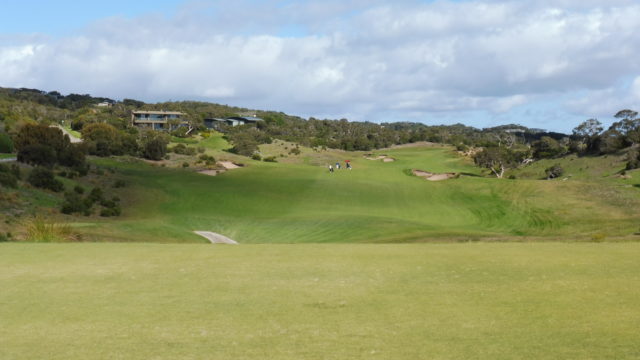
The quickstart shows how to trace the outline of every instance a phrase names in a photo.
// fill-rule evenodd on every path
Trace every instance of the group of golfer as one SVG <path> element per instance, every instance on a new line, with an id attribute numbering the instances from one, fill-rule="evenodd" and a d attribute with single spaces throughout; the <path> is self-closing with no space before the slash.
<path id="1" fill-rule="evenodd" d="M 349 170 L 353 169 L 352 168 L 349 160 L 346 160 L 345 163 L 345 168 Z M 341 165 L 340 162 L 336 162 L 335 167 L 336 170 L 340 170 L 341 169 Z M 332 173 L 334 172 L 334 166 L 330 164 L 328 167 L 329 168 L 329 172 Z"/>

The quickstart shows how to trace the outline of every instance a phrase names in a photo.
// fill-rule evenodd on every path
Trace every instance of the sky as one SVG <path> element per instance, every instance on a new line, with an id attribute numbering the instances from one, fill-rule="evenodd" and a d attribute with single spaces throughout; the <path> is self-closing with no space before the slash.
<path id="1" fill-rule="evenodd" d="M 199 100 L 257 109 L 282 111 L 297 116 L 379 122 L 410 121 L 434 125 L 460 123 L 480 128 L 513 123 L 554 131 L 568 132 L 584 120 L 595 117 L 608 126 L 617 110 L 640 108 L 640 0 L 530 0 L 424 1 L 332 0 L 314 1 L 292 0 L 148 0 L 72 1 L 0 0 L 0 87 L 24 87 L 121 99 L 132 98 L 149 102 Z"/>

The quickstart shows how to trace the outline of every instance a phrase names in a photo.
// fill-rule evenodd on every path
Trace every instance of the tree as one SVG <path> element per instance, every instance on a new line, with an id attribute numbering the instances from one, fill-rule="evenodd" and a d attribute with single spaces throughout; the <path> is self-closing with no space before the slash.
<path id="1" fill-rule="evenodd" d="M 568 149 L 556 140 L 552 138 L 544 135 L 541 139 L 532 143 L 533 154 L 536 159 L 551 158 L 565 154 Z"/>
<path id="2" fill-rule="evenodd" d="M 67 147 L 70 142 L 68 137 L 63 135 L 62 131 L 58 128 L 49 126 L 42 124 L 35 125 L 33 124 L 26 124 L 20 128 L 14 138 L 14 146 L 18 153 L 28 146 L 35 145 L 40 145 L 50 147 L 57 157 L 60 152 Z"/>
<path id="3" fill-rule="evenodd" d="M 164 133 L 152 130 L 146 130 L 141 133 L 140 140 L 142 152 L 143 156 L 148 159 L 153 160 L 159 160 L 163 159 L 167 152 L 167 146 L 170 140 L 168 135 Z"/>
<path id="4" fill-rule="evenodd" d="M 491 147 L 483 149 L 474 156 L 474 162 L 478 165 L 486 168 L 490 170 L 499 178 L 503 177 L 505 171 L 518 165 L 520 156 L 515 152 L 503 147 Z"/>
<path id="5" fill-rule="evenodd" d="M 92 123 L 84 126 L 82 130 L 82 136 L 88 148 L 88 152 L 91 154 L 103 157 L 113 155 L 122 155 L 122 144 L 120 132 L 113 126 L 105 123 Z"/>
<path id="6" fill-rule="evenodd" d="M 573 129 L 573 135 L 581 140 L 587 152 L 595 152 L 599 151 L 598 145 L 599 143 L 599 135 L 603 130 L 602 123 L 595 119 L 588 119 Z"/>

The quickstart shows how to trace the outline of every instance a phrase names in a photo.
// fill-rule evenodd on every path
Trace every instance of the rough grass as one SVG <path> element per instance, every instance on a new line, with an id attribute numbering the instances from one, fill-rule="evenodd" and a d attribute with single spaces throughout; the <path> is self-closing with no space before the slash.
<path id="1" fill-rule="evenodd" d="M 122 244 L 0 244 L 0 359 L 11 359 L 391 359 L 638 359 L 640 350 L 637 331 L 640 327 L 640 243 L 569 244 L 565 243 L 506 244 L 482 243 L 478 244 L 334 245 L 246 245 L 234 246 Z"/>
<path id="2" fill-rule="evenodd" d="M 120 168 L 130 185 L 123 196 L 124 216 L 118 219 L 99 222 L 82 230 L 95 240 L 130 241 L 189 242 L 206 241 L 193 234 L 193 230 L 215 231 L 242 243 L 351 242 L 398 242 L 490 240 L 571 239 L 591 241 L 594 234 L 603 234 L 606 239 L 629 237 L 638 230 L 640 202 L 638 188 L 621 186 L 613 179 L 607 182 L 514 180 L 477 177 L 479 170 L 457 156 L 448 148 L 422 147 L 404 147 L 376 152 L 394 157 L 397 161 L 388 163 L 363 159 L 362 153 L 334 151 L 315 152 L 305 148 L 294 162 L 270 163 L 246 160 L 247 167 L 211 177 L 179 169 L 159 168 L 137 163 L 124 163 L 107 159 L 99 160 L 103 165 Z M 430 182 L 406 175 L 406 169 L 413 168 L 436 172 L 462 172 L 462 178 L 439 182 Z M 325 166 L 348 159 L 352 161 L 353 170 L 340 170 L 330 175 Z"/>
<path id="3" fill-rule="evenodd" d="M 41 216 L 36 216 L 30 218 L 25 221 L 26 241 L 35 242 L 70 242 L 79 240 L 79 236 L 69 224 L 56 222 L 45 218 Z"/>

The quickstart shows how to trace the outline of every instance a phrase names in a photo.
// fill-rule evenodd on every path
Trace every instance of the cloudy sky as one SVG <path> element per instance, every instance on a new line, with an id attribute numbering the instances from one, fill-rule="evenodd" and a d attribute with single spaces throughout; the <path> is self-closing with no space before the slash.
<path id="1" fill-rule="evenodd" d="M 480 0 L 476 1 L 360 0 L 226 0 L 208 1 L 148 0 L 72 1 L 0 0 L 0 87 L 28 87 L 105 96 L 116 99 L 133 98 L 151 102 L 171 100 L 202 100 L 320 118 L 344 118 L 361 121 L 416 121 L 432 124 L 460 122 L 479 127 L 516 123 L 558 131 L 569 131 L 581 121 L 595 117 L 608 124 L 614 113 L 623 108 L 640 109 L 640 2 L 636 0 Z"/>

